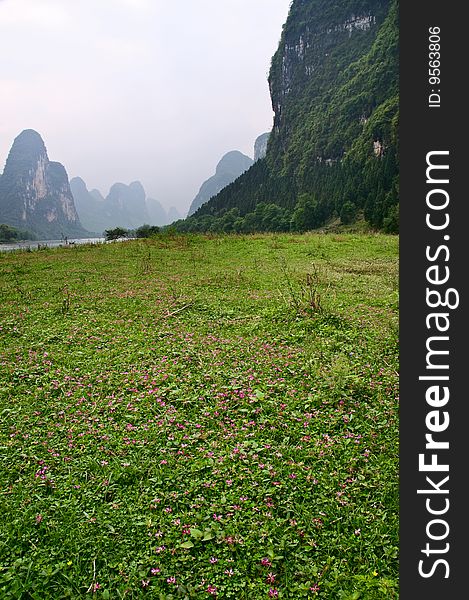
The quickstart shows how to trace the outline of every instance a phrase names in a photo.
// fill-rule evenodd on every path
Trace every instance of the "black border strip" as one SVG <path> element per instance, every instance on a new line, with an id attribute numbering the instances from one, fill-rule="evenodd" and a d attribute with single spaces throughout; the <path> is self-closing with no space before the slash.
<path id="1" fill-rule="evenodd" d="M 468 35 L 463 14 L 464 3 L 430 0 L 424 3 L 407 1 L 400 4 L 400 267 L 401 293 L 400 316 L 401 361 L 400 366 L 400 576 L 401 600 L 462 598 L 469 595 L 466 584 L 468 545 L 469 541 L 466 508 L 469 504 L 465 490 L 469 472 L 466 462 L 469 440 L 469 400 L 464 379 L 468 367 L 466 358 L 467 314 L 467 265 L 469 231 L 466 217 L 469 198 L 464 186 L 466 173 L 468 103 L 463 92 L 467 79 Z M 429 81 L 430 55 L 430 28 L 440 28 L 440 81 Z M 432 440 L 449 443 L 449 447 L 426 448 L 428 434 L 432 434 Z M 440 304 L 436 293 L 427 298 L 427 288 L 439 291 L 442 299 L 441 305 L 431 308 L 429 303 Z M 428 161 L 448 166 L 449 170 L 433 169 L 427 173 Z M 419 377 L 447 376 L 449 380 L 419 379 Z M 433 460 L 439 470 L 448 465 L 448 471 L 427 469 Z M 448 275 L 446 283 L 430 283 L 429 279 L 440 281 Z M 440 210 L 429 206 L 439 204 L 449 204 Z M 449 354 L 431 354 L 435 350 L 447 350 Z M 446 314 L 440 318 L 428 317 L 431 313 Z M 443 229 L 431 228 L 446 223 L 446 214 L 449 221 Z M 443 306 L 445 297 L 450 305 L 459 305 L 453 308 Z M 419 468 L 419 457 L 422 453 L 423 469 Z M 450 398 L 444 401 L 445 387 Z M 446 153 L 428 155 L 437 151 Z"/>

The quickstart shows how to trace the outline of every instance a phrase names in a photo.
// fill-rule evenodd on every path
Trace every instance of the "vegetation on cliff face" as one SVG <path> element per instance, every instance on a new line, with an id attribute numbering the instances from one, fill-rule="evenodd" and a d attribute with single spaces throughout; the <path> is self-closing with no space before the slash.
<path id="1" fill-rule="evenodd" d="M 197 211 L 192 218 L 177 225 L 182 230 L 215 230 L 248 232 L 263 229 L 302 230 L 320 227 L 335 217 L 346 224 L 362 214 L 370 226 L 392 232 L 398 229 L 398 2 L 394 0 L 354 0 L 332 3 L 321 0 L 294 0 L 277 51 L 272 60 L 269 82 L 275 118 L 265 159 L 257 161 L 251 169 Z M 276 214 L 273 223 L 255 217 L 259 203 L 269 206 L 270 214 Z"/>
<path id="2" fill-rule="evenodd" d="M 89 234 L 82 226 L 78 217 L 65 168 L 60 163 L 49 160 L 43 140 L 37 132 L 29 129 L 22 132 L 15 139 L 6 162 L 4 172 L 0 180 L 0 221 L 12 227 L 30 231 L 42 239 L 66 236 L 85 237 Z"/>

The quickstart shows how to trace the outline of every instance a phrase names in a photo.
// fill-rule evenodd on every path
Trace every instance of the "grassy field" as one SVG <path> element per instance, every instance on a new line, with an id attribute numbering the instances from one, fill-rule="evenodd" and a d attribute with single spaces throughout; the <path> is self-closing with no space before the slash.
<path id="1" fill-rule="evenodd" d="M 118 598 L 320 599 L 398 599 L 398 237 L 379 235 L 277 235 L 198 237 L 161 236 L 157 239 L 0 254 L 0 447 L 1 469 L 0 597 L 6 599 Z"/>

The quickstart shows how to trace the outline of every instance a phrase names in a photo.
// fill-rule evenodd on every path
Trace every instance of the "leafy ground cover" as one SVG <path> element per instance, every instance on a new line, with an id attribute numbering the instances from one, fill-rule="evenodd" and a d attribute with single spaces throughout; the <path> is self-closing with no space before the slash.
<path id="1" fill-rule="evenodd" d="M 381 235 L 265 235 L 251 236 L 162 236 L 149 240 L 0 254 L 0 348 L 1 478 L 0 596 L 7 599 L 109 598 L 328 599 L 387 599 L 398 598 L 398 338 L 397 237 Z"/>

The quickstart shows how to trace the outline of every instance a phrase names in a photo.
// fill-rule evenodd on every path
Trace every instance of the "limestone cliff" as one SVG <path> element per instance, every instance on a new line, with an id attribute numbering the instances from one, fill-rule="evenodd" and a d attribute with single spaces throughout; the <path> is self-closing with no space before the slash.
<path id="1" fill-rule="evenodd" d="M 6 162 L 4 172 L 0 180 L 0 222 L 35 233 L 40 239 L 68 237 L 84 237 L 89 234 L 83 227 L 78 216 L 65 168 L 60 163 L 50 161 L 42 138 L 36 131 L 29 129 L 24 131 L 15 139 Z"/>
<path id="2" fill-rule="evenodd" d="M 244 230 L 240 219 L 253 212 L 258 204 L 274 204 L 285 212 L 285 221 L 304 229 L 313 229 L 339 217 L 362 214 L 372 226 L 390 231 L 395 229 L 398 210 L 398 177 L 399 55 L 398 0 L 292 0 L 289 14 L 283 29 L 278 49 L 272 59 L 269 80 L 274 119 L 265 158 L 257 160 L 250 170 L 200 208 L 195 217 L 201 223 L 187 226 L 197 230 L 204 226 L 214 230 L 225 225 L 223 218 L 230 210 L 239 211 L 237 227 Z M 301 212 L 310 216 L 296 219 Z"/>

